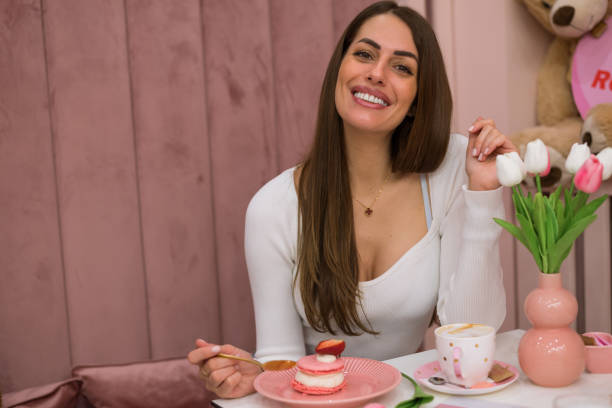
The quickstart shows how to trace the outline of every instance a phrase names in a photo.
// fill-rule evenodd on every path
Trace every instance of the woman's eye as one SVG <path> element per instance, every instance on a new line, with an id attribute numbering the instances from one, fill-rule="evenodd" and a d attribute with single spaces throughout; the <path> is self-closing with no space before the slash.
<path id="1" fill-rule="evenodd" d="M 541 2 L 542 6 L 546 9 L 550 9 L 549 10 L 553 7 L 546 1 L 542 0 Z"/>
<path id="2" fill-rule="evenodd" d="M 412 74 L 412 70 L 408 67 L 404 65 L 396 65 L 396 68 L 397 70 L 407 74 Z"/>
<path id="3" fill-rule="evenodd" d="M 366 51 L 360 50 L 361 51 L 357 51 L 352 55 L 366 59 L 371 59 L 373 58 L 371 54 L 370 53 Z"/>

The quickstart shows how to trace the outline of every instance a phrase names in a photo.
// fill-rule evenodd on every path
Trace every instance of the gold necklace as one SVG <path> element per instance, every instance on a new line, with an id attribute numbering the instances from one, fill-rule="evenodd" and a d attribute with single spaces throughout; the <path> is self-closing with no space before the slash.
<path id="1" fill-rule="evenodd" d="M 386 177 L 383 182 L 380 188 L 377 192 L 375 197 L 372 203 L 368 206 L 364 204 L 356 198 L 354 198 L 357 203 L 364 207 L 364 214 L 368 217 L 372 215 L 373 211 L 373 207 L 379 198 L 383 190 L 383 189 L 391 174 L 391 171 Z"/>

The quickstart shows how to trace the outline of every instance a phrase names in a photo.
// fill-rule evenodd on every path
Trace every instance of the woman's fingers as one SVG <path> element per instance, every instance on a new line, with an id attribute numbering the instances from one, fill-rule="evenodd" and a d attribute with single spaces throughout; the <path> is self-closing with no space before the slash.
<path id="1" fill-rule="evenodd" d="M 229 377 L 233 374 L 237 372 L 236 368 L 232 365 L 231 366 L 215 370 L 211 372 L 208 376 L 207 383 L 207 387 L 212 391 L 217 391 L 224 382 Z"/>
<path id="2" fill-rule="evenodd" d="M 211 344 L 202 339 L 196 339 L 195 343 L 196 347 L 204 347 L 210 345 L 212 345 Z"/>
<path id="3" fill-rule="evenodd" d="M 517 150 L 513 143 L 502 133 L 499 130 L 495 129 L 488 134 L 483 142 L 482 147 L 482 156 L 478 159 L 482 161 L 487 159 L 487 157 L 493 154 L 504 154 L 513 151 L 517 151 Z"/>
<path id="4" fill-rule="evenodd" d="M 500 154 L 512 151 L 516 151 L 516 148 L 508 138 L 496 128 L 495 123 L 492 119 L 479 119 L 469 128 L 469 140 L 468 149 L 470 155 L 480 161 L 485 161 L 492 153 Z"/>
<path id="5" fill-rule="evenodd" d="M 484 119 L 480 117 L 474 121 L 468 130 L 469 135 L 469 145 L 468 143 L 469 152 L 473 157 L 478 158 L 483 150 L 481 148 L 482 144 L 483 136 L 487 133 L 486 126 L 490 127 L 495 128 L 495 122 L 491 119 Z"/>
<path id="6" fill-rule="evenodd" d="M 493 119 L 484 119 L 480 117 L 473 122 L 468 130 L 469 134 L 475 134 L 477 135 L 484 127 L 488 125 L 494 127 L 496 127 L 495 123 Z"/>
<path id="7" fill-rule="evenodd" d="M 203 365 L 207 372 L 209 373 L 229 367 L 233 367 L 237 365 L 236 361 L 231 359 L 219 357 L 217 358 L 214 357 L 207 360 Z"/>
<path id="8" fill-rule="evenodd" d="M 488 131 L 484 137 L 480 145 L 480 153 L 478 159 L 482 161 L 486 160 L 489 155 L 495 151 L 498 147 L 504 143 L 505 136 L 498 130 L 494 128 L 486 127 Z"/>
<path id="9" fill-rule="evenodd" d="M 208 344 L 207 346 L 199 347 L 191 351 L 188 355 L 188 360 L 193 364 L 199 364 L 205 360 L 215 356 L 221 351 L 221 347 L 217 345 Z"/>
<path id="10" fill-rule="evenodd" d="M 483 154 L 484 150 L 487 146 L 486 142 L 490 135 L 497 130 L 489 125 L 485 125 L 480 131 L 477 136 L 472 136 L 474 137 L 474 141 L 472 149 L 472 155 L 479 160 L 483 160 Z"/>
<path id="11" fill-rule="evenodd" d="M 235 371 L 235 372 L 231 374 L 222 381 L 216 390 L 218 394 L 225 395 L 231 394 L 234 390 L 240 383 L 242 380 L 242 375 L 239 371 Z"/>

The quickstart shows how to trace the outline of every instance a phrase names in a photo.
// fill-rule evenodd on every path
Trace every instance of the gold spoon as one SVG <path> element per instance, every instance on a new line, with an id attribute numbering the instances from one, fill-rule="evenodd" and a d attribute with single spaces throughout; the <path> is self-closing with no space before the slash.
<path id="1" fill-rule="evenodd" d="M 287 370 L 295 366 L 297 362 L 290 360 L 273 360 L 263 363 L 253 359 L 244 358 L 228 354 L 220 353 L 215 356 L 225 358 L 242 361 L 257 365 L 259 367 L 264 371 L 274 371 Z"/>

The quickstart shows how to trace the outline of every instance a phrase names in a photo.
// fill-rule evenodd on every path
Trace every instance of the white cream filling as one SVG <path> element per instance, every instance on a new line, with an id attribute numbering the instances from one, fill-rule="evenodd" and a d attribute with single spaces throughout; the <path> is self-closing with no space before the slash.
<path id="1" fill-rule="evenodd" d="M 358 98 L 366 101 L 371 103 L 375 103 L 384 106 L 388 106 L 388 104 L 383 100 L 375 96 L 365 93 L 360 92 L 356 92 L 355 94 L 354 92 L 354 96 Z"/>
<path id="2" fill-rule="evenodd" d="M 325 363 L 331 363 L 335 361 L 336 360 L 336 356 L 329 354 L 316 354 L 316 357 L 317 361 Z"/>
<path id="3" fill-rule="evenodd" d="M 344 381 L 344 377 L 343 373 L 337 373 L 321 375 L 312 375 L 299 371 L 295 374 L 295 380 L 307 386 L 312 387 L 319 387 L 332 388 L 340 385 Z"/>

